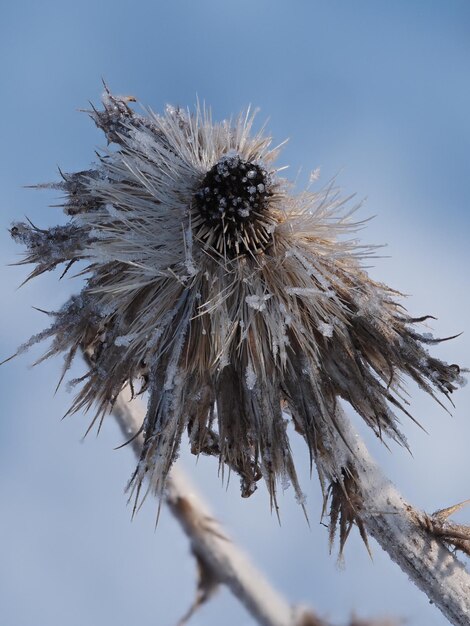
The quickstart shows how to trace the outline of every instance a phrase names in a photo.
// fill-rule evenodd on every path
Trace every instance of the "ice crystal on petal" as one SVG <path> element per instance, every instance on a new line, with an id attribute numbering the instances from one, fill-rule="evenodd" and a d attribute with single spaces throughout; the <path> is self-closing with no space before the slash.
<path id="1" fill-rule="evenodd" d="M 252 362 L 249 362 L 246 369 L 245 375 L 246 385 L 248 390 L 252 390 L 255 386 L 256 382 L 256 373 L 251 363 Z"/>
<path id="2" fill-rule="evenodd" d="M 52 340 L 44 358 L 63 353 L 65 375 L 78 351 L 87 354 L 88 371 L 80 381 L 73 381 L 78 392 L 70 411 L 96 408 L 98 421 L 109 411 L 122 388 L 128 384 L 134 392 L 149 391 L 142 456 L 130 483 L 137 497 L 147 475 L 160 493 L 177 454 L 183 431 L 188 431 L 192 452 L 211 454 L 240 475 L 243 496 L 249 496 L 263 476 L 275 507 L 277 485 L 291 483 L 300 502 L 304 502 L 292 458 L 285 414 L 305 440 L 322 479 L 334 484 L 337 493 L 344 493 L 348 468 L 331 465 L 329 451 L 339 433 L 334 415 L 339 398 L 350 403 L 379 437 L 388 436 L 406 445 L 393 410 L 407 411 L 402 387 L 405 374 L 428 393 L 448 396 L 463 382 L 458 365 L 448 365 L 427 353 L 427 348 L 440 340 L 418 332 L 417 325 L 427 318 L 411 318 L 400 303 L 400 293 L 371 279 L 360 264 L 374 249 L 358 245 L 351 235 L 361 224 L 352 220 L 353 209 L 334 186 L 293 195 L 289 183 L 279 176 L 270 137 L 253 131 L 253 116 L 245 114 L 230 122 L 213 123 L 209 111 L 199 108 L 193 113 L 169 106 L 163 114 L 138 115 L 129 107 L 132 98 L 116 97 L 106 90 L 102 110 L 94 109 L 89 113 L 110 144 L 92 169 L 62 175 L 62 180 L 50 186 L 64 193 L 64 210 L 70 222 L 44 231 L 29 223 L 16 223 L 11 228 L 12 237 L 27 248 L 23 262 L 35 265 L 30 278 L 64 264 L 66 270 L 77 261 L 85 262 L 86 284 L 59 311 L 51 312 L 51 326 L 25 344 L 20 351 L 45 338 Z M 347 503 L 336 499 L 333 511 L 352 519 Z"/>
<path id="3" fill-rule="evenodd" d="M 321 322 L 318 327 L 319 332 L 325 337 L 329 338 L 332 337 L 334 328 L 332 324 L 328 324 Z"/>
<path id="4" fill-rule="evenodd" d="M 257 295 L 249 295 L 245 297 L 245 301 L 249 307 L 255 310 L 260 311 L 264 311 L 266 308 L 266 301 L 270 299 L 271 295 L 266 295 L 261 296 Z"/>

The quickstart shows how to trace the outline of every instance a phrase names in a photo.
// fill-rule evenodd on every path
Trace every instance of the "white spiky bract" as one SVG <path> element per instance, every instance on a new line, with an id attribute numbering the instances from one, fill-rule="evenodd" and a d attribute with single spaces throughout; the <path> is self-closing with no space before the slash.
<path id="1" fill-rule="evenodd" d="M 415 330 L 415 323 L 425 319 L 412 319 L 397 301 L 399 293 L 370 279 L 361 266 L 361 259 L 372 251 L 346 238 L 362 224 L 352 222 L 352 210 L 334 187 L 294 195 L 273 164 L 277 153 L 264 133 L 251 134 L 253 117 L 247 114 L 231 122 L 213 123 L 210 114 L 199 106 L 194 114 L 169 107 L 164 115 L 137 115 L 128 106 L 129 99 L 104 94 L 104 109 L 90 114 L 116 149 L 105 151 L 91 170 L 67 175 L 54 187 L 64 190 L 69 225 L 44 231 L 23 223 L 13 225 L 12 234 L 29 248 L 24 262 L 35 263 L 34 276 L 63 262 L 87 261 L 87 284 L 55 316 L 51 327 L 24 345 L 52 337 L 52 345 L 45 357 L 65 351 L 65 373 L 79 348 L 88 354 L 89 368 L 71 410 L 96 406 L 101 418 L 125 385 L 141 380 L 150 397 L 143 427 L 146 442 L 131 484 L 138 492 L 147 473 L 160 491 L 178 450 L 182 434 L 187 429 L 194 454 L 209 453 L 241 475 L 243 496 L 252 493 L 259 477 L 265 477 L 274 505 L 277 481 L 290 481 L 301 498 L 286 430 L 289 416 L 306 441 L 323 483 L 338 485 L 354 499 L 353 476 L 328 461 L 330 454 L 324 432 L 336 433 L 335 406 L 340 397 L 350 403 L 379 436 L 386 434 L 406 445 L 390 406 L 405 410 L 401 389 L 402 375 L 412 377 L 425 391 L 451 393 L 461 381 L 459 368 L 429 356 L 426 346 L 439 341 Z M 245 200 L 230 196 L 232 214 L 216 188 L 201 190 L 201 184 L 220 173 L 234 189 L 248 190 Z M 341 514 L 346 525 L 357 513 L 336 493 L 333 514 Z M 217 217 L 217 204 L 209 211 L 203 203 L 206 193 L 220 201 L 220 222 Z M 249 177 L 262 176 L 263 185 L 249 188 Z"/>

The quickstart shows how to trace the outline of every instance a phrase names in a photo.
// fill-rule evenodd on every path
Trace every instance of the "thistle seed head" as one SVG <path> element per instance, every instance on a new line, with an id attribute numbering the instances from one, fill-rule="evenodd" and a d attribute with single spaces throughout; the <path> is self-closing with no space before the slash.
<path id="1" fill-rule="evenodd" d="M 228 254 L 231 258 L 240 254 L 254 255 L 264 251 L 271 242 L 269 213 L 267 203 L 270 193 L 270 182 L 268 172 L 254 162 L 245 161 L 237 154 L 224 156 L 208 171 L 194 197 L 196 212 L 193 223 L 196 228 L 196 237 L 208 248 L 214 245 L 221 257 Z"/>
<path id="2" fill-rule="evenodd" d="M 265 480 L 275 507 L 277 485 L 291 483 L 299 500 L 303 499 L 292 458 L 287 427 L 289 419 L 305 440 L 323 482 L 347 494 L 347 459 L 339 467 L 330 450 L 339 433 L 335 413 L 339 398 L 349 403 L 380 438 L 388 436 L 406 446 L 394 410 L 409 414 L 403 386 L 406 375 L 433 396 L 449 396 L 463 381 L 458 365 L 449 365 L 429 354 L 428 348 L 440 340 L 418 330 L 425 317 L 413 318 L 402 308 L 399 292 L 372 280 L 360 265 L 375 249 L 359 245 L 349 235 L 363 224 L 352 219 L 354 210 L 333 185 L 294 195 L 274 164 L 278 150 L 270 148 L 271 138 L 252 132 L 253 117 L 247 114 L 231 122 L 213 123 L 209 113 L 199 108 L 193 113 L 167 106 L 165 114 L 136 115 L 129 105 L 131 98 L 115 97 L 106 89 L 102 109 L 89 112 L 110 143 L 90 169 L 62 175 L 62 180 L 50 186 L 64 193 L 64 210 L 71 220 L 66 225 L 43 230 L 28 223 L 14 224 L 10 233 L 27 248 L 23 262 L 35 265 L 31 277 L 63 264 L 66 270 L 78 260 L 85 263 L 86 281 L 80 292 L 51 314 L 51 326 L 27 342 L 19 351 L 48 338 L 52 342 L 44 357 L 64 353 L 63 377 L 77 352 L 86 352 L 89 371 L 80 381 L 71 412 L 96 407 L 96 419 L 102 420 L 125 385 L 135 393 L 149 392 L 142 455 L 131 482 L 137 499 L 147 475 L 160 493 L 186 430 L 193 453 L 216 455 L 221 466 L 239 472 L 243 496 L 252 494 L 260 477 Z M 354 518 L 336 497 L 334 508 L 348 523 Z"/>

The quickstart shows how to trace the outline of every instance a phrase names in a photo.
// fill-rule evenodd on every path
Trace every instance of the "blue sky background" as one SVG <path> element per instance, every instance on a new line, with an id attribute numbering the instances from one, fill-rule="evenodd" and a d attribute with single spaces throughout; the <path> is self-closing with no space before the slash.
<path id="1" fill-rule="evenodd" d="M 344 192 L 367 197 L 359 216 L 377 215 L 361 235 L 368 243 L 389 243 L 370 273 L 411 296 L 406 304 L 413 314 L 433 313 L 440 319 L 432 325 L 440 336 L 466 331 L 461 337 L 434 349 L 444 360 L 470 365 L 469 290 L 470 4 L 466 1 L 414 1 L 221 0 L 33 2 L 4 3 L 0 11 L 1 263 L 0 354 L 6 356 L 47 322 L 32 306 L 54 310 L 79 284 L 51 274 L 16 290 L 28 270 L 6 266 L 19 256 L 6 231 L 10 222 L 25 215 L 44 228 L 64 219 L 57 209 L 47 207 L 58 199 L 54 194 L 23 189 L 22 185 L 57 179 L 57 165 L 67 172 L 86 168 L 104 141 L 82 109 L 99 101 L 102 75 L 116 93 L 132 94 L 159 112 L 166 102 L 193 106 L 197 96 L 212 106 L 215 118 L 224 118 L 251 103 L 259 109 L 276 141 L 291 138 L 280 158 L 301 187 L 319 165 L 324 183 L 336 174 Z M 0 623 L 10 626 L 91 626 L 128 626 L 139 622 L 173 626 L 192 600 L 195 570 L 184 535 L 165 511 L 154 532 L 155 506 L 149 501 L 133 523 L 123 490 L 134 463 L 130 450 L 112 450 L 122 439 L 110 418 L 99 437 L 80 442 L 89 418 L 80 414 L 60 421 L 72 398 L 63 390 L 53 396 L 61 364 L 58 360 L 28 369 L 40 350 L 1 367 L 0 470 Z M 318 524 L 321 504 L 317 480 L 308 478 L 308 460 L 300 442 L 294 443 L 311 521 L 310 530 L 290 491 L 281 498 L 282 527 L 271 514 L 263 488 L 247 501 L 240 498 L 236 479 L 227 490 L 220 485 L 214 460 L 195 461 L 184 451 L 183 462 L 223 523 L 291 602 L 306 602 L 340 625 L 354 611 L 361 615 L 395 614 L 416 626 L 442 626 L 447 622 L 373 541 L 373 562 L 354 533 L 348 543 L 342 568 L 328 552 L 326 529 Z M 390 454 L 357 424 L 388 474 L 412 503 L 431 512 L 469 497 L 470 394 L 467 388 L 457 394 L 453 418 L 411 386 L 414 413 L 428 430 L 428 435 L 403 418 L 414 456 L 394 446 Z M 225 590 L 193 619 L 192 626 L 249 626 L 253 621 Z"/>

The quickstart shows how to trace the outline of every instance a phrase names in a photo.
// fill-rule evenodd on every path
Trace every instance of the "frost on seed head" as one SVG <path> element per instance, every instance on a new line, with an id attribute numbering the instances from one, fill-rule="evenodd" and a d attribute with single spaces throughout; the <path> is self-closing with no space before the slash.
<path id="1" fill-rule="evenodd" d="M 214 245 L 220 255 L 236 256 L 240 254 L 251 255 L 260 253 L 270 245 L 272 238 L 267 228 L 271 221 L 268 202 L 270 194 L 269 187 L 270 178 L 268 172 L 256 163 L 243 160 L 239 155 L 235 154 L 222 157 L 205 175 L 194 197 L 194 204 L 198 214 L 195 221 L 199 228 L 197 234 L 198 239 L 207 246 Z"/>
<path id="2" fill-rule="evenodd" d="M 130 108 L 131 98 L 116 97 L 106 90 L 102 110 L 94 109 L 89 113 L 109 143 L 92 168 L 75 173 L 61 173 L 62 179 L 49 186 L 63 193 L 63 208 L 70 221 L 64 226 L 41 229 L 27 222 L 12 225 L 11 236 L 26 248 L 23 263 L 34 264 L 31 278 L 61 265 L 66 269 L 79 260 L 87 282 L 59 311 L 49 313 L 53 323 L 22 347 L 50 338 L 51 344 L 44 357 L 64 354 L 63 377 L 77 352 L 85 353 L 89 369 L 81 381 L 73 381 L 77 392 L 71 412 L 96 407 L 96 420 L 101 421 L 125 385 L 135 393 L 148 392 L 147 412 L 142 428 L 145 444 L 130 486 L 137 499 L 146 476 L 161 494 L 184 431 L 188 433 L 192 452 L 210 454 L 240 475 L 242 495 L 249 496 L 263 477 L 275 508 L 277 484 L 291 483 L 300 502 L 304 502 L 292 456 L 286 416 L 304 439 L 324 485 L 334 491 L 333 517 L 343 516 L 347 528 L 354 517 L 342 494 L 352 492 L 346 458 L 341 468 L 333 463 L 331 447 L 339 433 L 335 413 L 339 399 L 349 403 L 381 439 L 387 436 L 406 446 L 395 411 L 410 415 L 404 397 L 404 377 L 412 378 L 426 393 L 448 397 L 463 381 L 459 367 L 434 358 L 427 349 L 438 341 L 418 331 L 426 317 L 414 318 L 405 312 L 398 292 L 371 279 L 362 267 L 363 259 L 373 255 L 374 247 L 358 246 L 353 234 L 361 224 L 352 220 L 354 210 L 333 186 L 294 195 L 274 164 L 278 151 L 271 148 L 271 138 L 253 130 L 253 115 L 241 115 L 233 122 L 214 123 L 209 112 L 198 108 L 194 113 L 169 106 L 163 114 L 138 115 Z"/>

